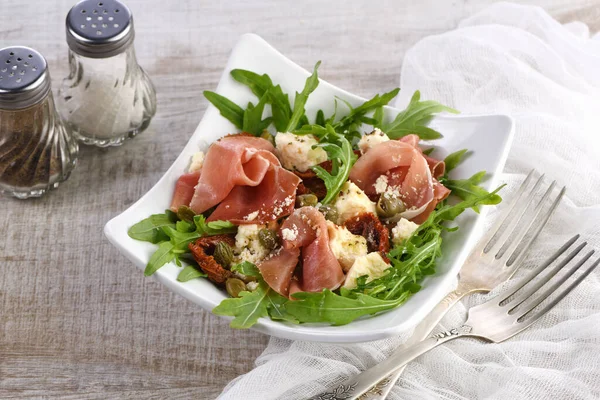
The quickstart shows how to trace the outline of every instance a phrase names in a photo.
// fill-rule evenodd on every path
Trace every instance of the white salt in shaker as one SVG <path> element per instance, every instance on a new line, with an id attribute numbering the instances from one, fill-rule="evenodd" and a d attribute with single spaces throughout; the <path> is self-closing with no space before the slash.
<path id="1" fill-rule="evenodd" d="M 67 41 L 70 49 L 69 53 L 70 75 L 63 81 L 57 100 L 61 115 L 73 131 L 74 135 L 83 143 L 102 147 L 118 145 L 146 129 L 156 111 L 156 96 L 153 84 L 137 62 L 133 45 L 134 33 L 132 14 L 124 4 L 116 0 L 85 0 L 76 4 L 69 12 L 66 19 Z"/>

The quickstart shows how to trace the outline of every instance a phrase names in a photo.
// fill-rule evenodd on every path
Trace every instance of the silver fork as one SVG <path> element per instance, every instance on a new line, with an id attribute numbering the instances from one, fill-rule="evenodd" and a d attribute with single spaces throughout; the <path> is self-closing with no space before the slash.
<path id="1" fill-rule="evenodd" d="M 591 250 L 562 275 L 549 284 L 550 280 L 555 277 L 560 270 L 569 265 L 587 244 L 586 242 L 579 245 L 544 275 L 544 270 L 552 264 L 578 240 L 579 234 L 572 238 L 547 260 L 530 273 L 502 293 L 483 303 L 469 309 L 467 321 L 461 326 L 434 335 L 410 347 L 403 352 L 392 356 L 373 367 L 353 377 L 347 379 L 333 390 L 316 397 L 321 400 L 347 400 L 360 399 L 374 384 L 421 355 L 439 345 L 460 337 L 475 337 L 497 343 L 501 342 L 524 330 L 545 314 L 586 278 L 600 263 L 600 257 L 566 287 L 561 287 L 568 279 L 588 261 L 595 250 Z M 538 307 L 553 294 L 557 294 L 543 306 Z"/>
<path id="2" fill-rule="evenodd" d="M 488 292 L 500 284 L 511 278 L 517 270 L 531 245 L 540 233 L 556 208 L 565 192 L 564 186 L 557 195 L 552 194 L 557 183 L 554 181 L 543 191 L 543 174 L 531 185 L 536 170 L 531 170 L 502 213 L 495 224 L 478 242 L 459 272 L 459 280 L 456 288 L 437 304 L 423 321 L 416 326 L 412 335 L 402 346 L 395 350 L 393 354 L 400 353 L 413 344 L 427 338 L 449 309 L 466 296 L 478 292 Z M 364 399 L 375 400 L 385 399 L 403 371 L 404 367 L 379 382 L 365 395 Z M 529 232 L 528 239 L 522 247 L 517 248 Z M 541 199 L 536 201 L 538 192 L 544 192 Z M 545 204 L 550 199 L 551 203 L 548 208 Z"/>

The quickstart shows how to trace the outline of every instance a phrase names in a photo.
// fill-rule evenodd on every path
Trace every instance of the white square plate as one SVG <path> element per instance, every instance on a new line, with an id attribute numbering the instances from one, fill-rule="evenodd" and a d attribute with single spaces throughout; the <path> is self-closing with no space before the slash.
<path id="1" fill-rule="evenodd" d="M 329 342 L 361 342 L 385 338 L 409 329 L 422 320 L 433 307 L 450 291 L 459 270 L 474 243 L 481 216 L 469 210 L 457 219 L 460 230 L 448 236 L 443 245 L 443 256 L 439 261 L 436 274 L 428 277 L 422 283 L 422 290 L 413 296 L 402 306 L 379 315 L 358 320 L 343 326 L 331 326 L 323 324 L 307 324 L 295 325 L 263 318 L 252 328 L 267 334 L 290 339 Z M 180 155 L 158 183 L 133 205 L 106 224 L 104 231 L 111 243 L 143 271 L 156 245 L 131 239 L 127 233 L 129 227 L 152 214 L 161 213 L 169 207 L 176 179 L 187 169 L 191 155 L 200 149 L 205 150 L 210 143 L 227 134 L 238 131 L 231 123 L 221 116 L 216 108 L 210 105 L 196 130 Z M 457 116 L 438 116 L 429 124 L 445 136 L 433 143 L 437 149 L 434 155 L 440 158 L 465 147 L 473 152 L 451 175 L 466 178 L 479 171 L 486 170 L 490 176 L 484 185 L 488 189 L 493 188 L 505 162 L 512 138 L 513 124 L 509 117 L 501 115 Z M 290 95 L 301 90 L 309 73 L 285 57 L 257 35 L 243 35 L 232 52 L 217 89 L 218 93 L 240 104 L 257 101 L 248 89 L 231 78 L 230 70 L 240 68 L 267 74 Z M 172 263 L 161 268 L 153 277 L 168 288 L 210 311 L 227 295 L 206 279 L 198 279 L 183 283 L 176 280 L 180 268 Z M 307 115 L 312 116 L 321 108 L 328 116 L 333 110 L 336 96 L 356 105 L 366 101 L 321 80 L 319 86 L 310 97 L 306 107 Z M 399 111 L 388 106 L 385 117 L 392 118 Z"/>

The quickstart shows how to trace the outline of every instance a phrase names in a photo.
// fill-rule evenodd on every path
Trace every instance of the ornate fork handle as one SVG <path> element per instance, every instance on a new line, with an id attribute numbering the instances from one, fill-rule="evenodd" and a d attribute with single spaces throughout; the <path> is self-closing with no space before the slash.
<path id="1" fill-rule="evenodd" d="M 398 347 L 392 354 L 401 353 L 414 344 L 427 338 L 442 319 L 452 307 L 464 297 L 479 290 L 469 284 L 459 280 L 458 286 L 436 305 L 423 321 L 416 326 L 413 333 L 404 344 Z M 386 399 L 391 389 L 399 378 L 406 367 L 404 366 L 399 368 L 393 373 L 375 385 L 361 397 L 361 400 L 382 400 Z"/>
<path id="2" fill-rule="evenodd" d="M 470 336 L 472 329 L 469 325 L 462 325 L 461 327 L 439 333 L 428 338 L 408 348 L 403 352 L 394 354 L 387 359 L 367 370 L 359 374 L 347 379 L 341 384 L 334 388 L 313 398 L 313 400 L 354 400 L 361 399 L 362 395 L 366 393 L 375 385 L 392 373 L 426 352 L 448 341 L 464 336 Z"/>

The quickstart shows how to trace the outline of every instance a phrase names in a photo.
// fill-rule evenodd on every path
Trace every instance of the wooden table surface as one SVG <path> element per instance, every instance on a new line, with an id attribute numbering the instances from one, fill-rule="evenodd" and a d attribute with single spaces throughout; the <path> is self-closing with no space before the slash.
<path id="1" fill-rule="evenodd" d="M 460 0 L 448 1 L 282 1 L 128 0 L 135 17 L 138 60 L 154 80 L 158 97 L 158 112 L 148 131 L 119 148 L 103 149 L 82 147 L 77 167 L 70 179 L 55 191 L 39 199 L 23 201 L 0 198 L 0 375 L 0 398 L 95 399 L 216 398 L 228 381 L 250 370 L 269 338 L 256 332 L 231 330 L 227 322 L 178 297 L 144 275 L 110 245 L 101 232 L 105 222 L 129 206 L 152 186 L 175 159 L 200 120 L 207 104 L 201 91 L 215 88 L 231 48 L 242 33 L 255 32 L 299 64 L 310 69 L 316 60 L 324 60 L 319 76 L 338 86 L 366 97 L 397 86 L 404 52 L 422 37 L 453 29 L 461 19 L 493 2 Z M 63 22 L 72 1 L 0 0 L 0 47 L 25 44 L 42 52 L 48 60 L 55 88 L 67 72 L 67 50 Z M 592 31 L 600 30 L 600 0 L 536 0 L 561 22 L 580 20 L 589 24 Z"/>

